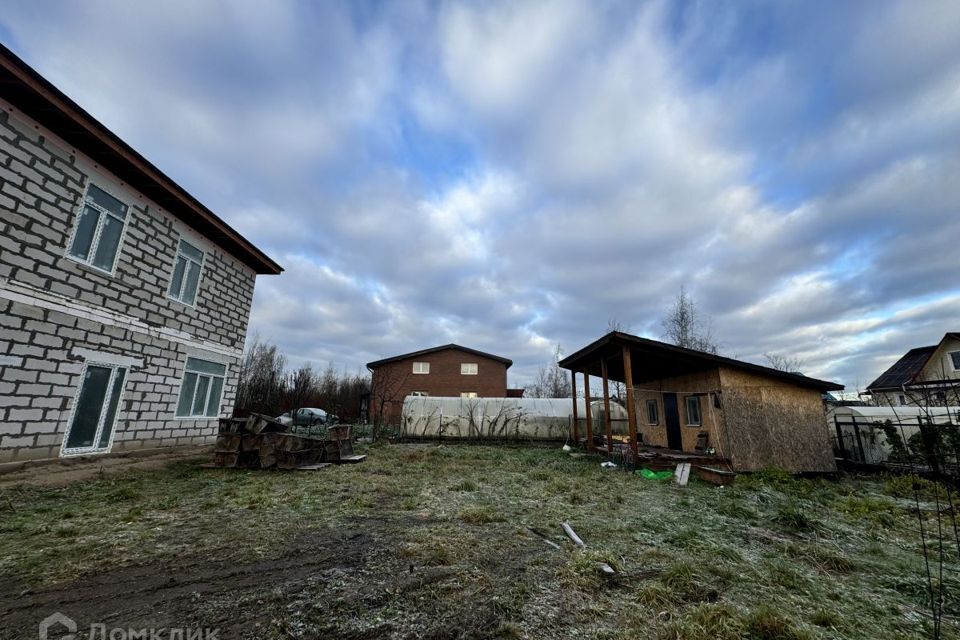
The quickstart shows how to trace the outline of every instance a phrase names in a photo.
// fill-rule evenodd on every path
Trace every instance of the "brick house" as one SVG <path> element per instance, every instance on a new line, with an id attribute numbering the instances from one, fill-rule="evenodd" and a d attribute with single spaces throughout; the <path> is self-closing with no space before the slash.
<path id="1" fill-rule="evenodd" d="M 454 344 L 448 344 L 379 360 L 367 364 L 367 368 L 372 372 L 370 415 L 371 421 L 392 424 L 399 422 L 404 398 L 409 395 L 476 398 L 491 397 L 502 398 L 507 396 L 507 370 L 513 363 L 509 359 Z"/>
<path id="2" fill-rule="evenodd" d="M 217 417 L 231 413 L 256 275 L 281 273 L 279 266 L 3 46 L 0 46 L 0 325 L 0 463 L 5 462 L 207 442 L 215 436 Z"/>
<path id="3" fill-rule="evenodd" d="M 950 332 L 945 334 L 937 344 L 911 349 L 868 386 L 866 390 L 870 395 L 874 404 L 878 406 L 896 406 L 939 407 L 960 405 L 960 332 Z"/>

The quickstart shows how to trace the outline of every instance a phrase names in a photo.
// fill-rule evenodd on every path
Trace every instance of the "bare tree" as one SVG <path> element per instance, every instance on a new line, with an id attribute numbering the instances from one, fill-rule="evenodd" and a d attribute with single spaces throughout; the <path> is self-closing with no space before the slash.
<path id="1" fill-rule="evenodd" d="M 527 386 L 525 392 L 528 397 L 537 398 L 568 398 L 572 396 L 571 384 L 569 373 L 561 368 L 558 364 L 561 356 L 561 350 L 558 344 L 552 360 L 541 367 L 533 384 Z"/>
<path id="2" fill-rule="evenodd" d="M 378 439 L 387 420 L 387 409 L 397 402 L 403 402 L 403 389 L 411 374 L 411 370 L 407 367 L 385 366 L 377 369 L 373 376 L 371 391 L 371 399 L 375 413 L 371 435 L 374 442 Z M 401 416 L 397 415 L 398 421 Z"/>
<path id="3" fill-rule="evenodd" d="M 797 373 L 802 370 L 804 363 L 800 358 L 788 356 L 783 354 L 769 353 L 765 353 L 764 357 L 767 361 L 770 367 L 779 371 Z"/>
<path id="4" fill-rule="evenodd" d="M 702 315 L 694 301 L 686 292 L 685 285 L 681 287 L 672 307 L 662 322 L 664 339 L 678 346 L 716 354 L 718 350 L 718 346 L 712 335 L 712 323 L 709 317 Z"/>
<path id="5" fill-rule="evenodd" d="M 234 410 L 235 415 L 243 416 L 252 411 L 275 415 L 279 413 L 284 394 L 284 370 L 286 366 L 286 360 L 276 345 L 264 342 L 255 334 L 245 354 L 240 367 L 236 400 Z"/>
<path id="6" fill-rule="evenodd" d="M 321 408 L 338 416 L 342 421 L 351 422 L 359 419 L 361 397 L 370 389 L 370 377 L 360 374 L 338 373 L 333 365 L 329 365 L 322 375 L 317 375 L 309 364 L 287 373 L 287 360 L 279 351 L 278 346 L 253 337 L 241 363 L 234 414 L 240 417 L 254 412 L 276 415 L 283 411 L 292 410 L 309 406 Z"/>

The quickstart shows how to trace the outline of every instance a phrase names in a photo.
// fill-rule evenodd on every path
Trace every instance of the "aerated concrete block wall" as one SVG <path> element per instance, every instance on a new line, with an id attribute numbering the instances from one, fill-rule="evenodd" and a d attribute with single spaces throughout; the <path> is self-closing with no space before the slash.
<path id="1" fill-rule="evenodd" d="M 255 281 L 254 271 L 97 165 L 0 100 L 0 462 L 58 456 L 85 361 L 114 359 L 130 366 L 116 424 L 113 450 L 209 442 L 216 432 L 216 418 L 179 420 L 173 417 L 188 354 L 228 365 L 220 415 L 230 415 Z M 113 275 L 68 259 L 67 251 L 88 180 L 107 190 L 128 205 L 128 219 Z M 204 264 L 195 306 L 189 306 L 166 297 L 181 237 L 205 251 Z"/>

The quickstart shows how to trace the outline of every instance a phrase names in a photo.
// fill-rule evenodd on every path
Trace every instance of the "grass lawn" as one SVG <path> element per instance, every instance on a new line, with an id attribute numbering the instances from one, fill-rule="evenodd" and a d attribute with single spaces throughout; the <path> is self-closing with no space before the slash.
<path id="1" fill-rule="evenodd" d="M 734 486 L 720 489 L 694 480 L 685 488 L 601 468 L 591 457 L 572 458 L 557 449 L 471 446 L 393 445 L 370 448 L 366 463 L 311 472 L 271 472 L 199 469 L 196 462 L 179 463 L 166 470 L 135 471 L 56 488 L 13 486 L 0 487 L 0 637 L 35 637 L 38 620 L 57 610 L 78 620 L 81 631 L 100 621 L 111 627 L 220 627 L 219 638 L 574 638 L 930 638 L 927 586 L 912 492 L 904 479 L 849 477 L 839 480 L 796 480 L 773 472 L 739 478 Z M 943 569 L 947 592 L 942 637 L 957 637 L 960 581 L 955 545 Z M 562 534 L 560 522 L 570 522 L 589 548 L 577 551 Z M 618 575 L 607 580 L 596 567 L 600 561 L 614 566 Z M 553 549 L 529 529 L 545 532 L 562 550 Z"/>

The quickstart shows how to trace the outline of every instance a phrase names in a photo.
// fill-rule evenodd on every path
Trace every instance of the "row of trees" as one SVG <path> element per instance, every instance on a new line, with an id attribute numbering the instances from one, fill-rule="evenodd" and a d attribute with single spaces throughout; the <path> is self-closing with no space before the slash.
<path id="1" fill-rule="evenodd" d="M 315 371 L 309 364 L 293 370 L 287 368 L 288 361 L 276 345 L 253 337 L 241 364 L 234 415 L 242 416 L 254 412 L 275 416 L 287 411 L 304 407 L 316 407 L 339 416 L 342 421 L 355 422 L 360 418 L 361 397 L 370 392 L 370 379 L 367 375 L 339 372 L 332 365 L 321 371 Z"/>

